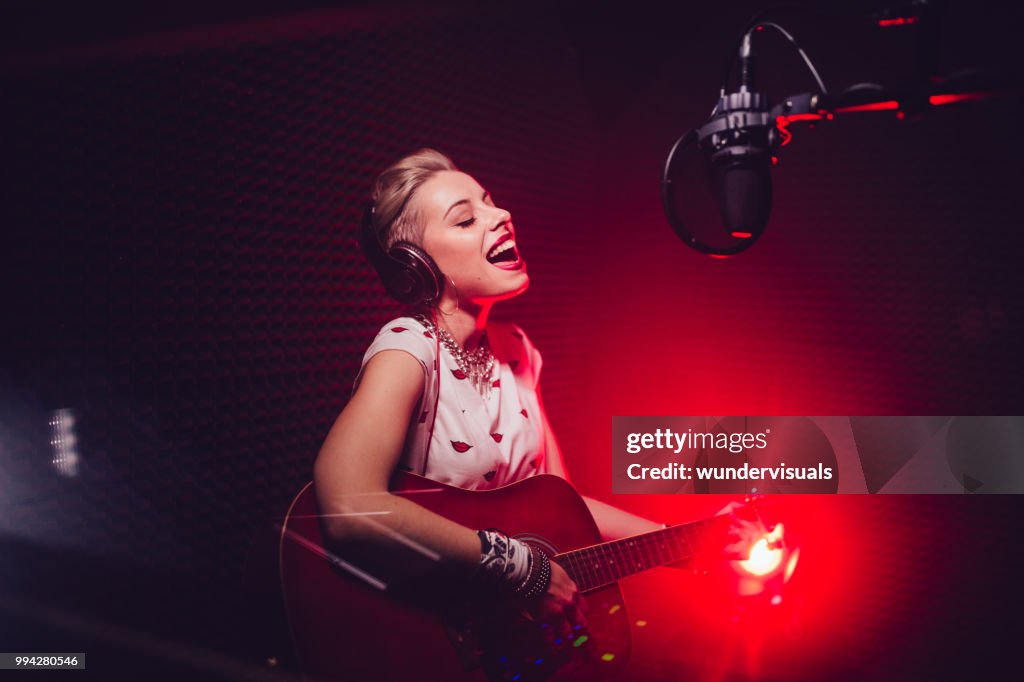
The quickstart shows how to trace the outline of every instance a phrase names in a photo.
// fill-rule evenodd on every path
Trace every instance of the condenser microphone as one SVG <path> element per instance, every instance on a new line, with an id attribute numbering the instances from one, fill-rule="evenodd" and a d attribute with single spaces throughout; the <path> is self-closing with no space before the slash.
<path id="1" fill-rule="evenodd" d="M 754 90 L 754 62 L 748 33 L 743 42 L 740 53 L 741 82 L 738 91 L 720 97 L 711 118 L 697 130 L 697 144 L 712 175 L 710 182 L 718 207 L 724 232 L 736 239 L 755 240 L 762 234 L 767 224 L 771 206 L 772 190 L 770 167 L 775 148 L 774 122 L 770 119 L 768 98 Z"/>
<path id="2" fill-rule="evenodd" d="M 755 67 L 749 32 L 743 39 L 739 52 L 740 84 L 734 92 L 726 93 L 724 87 L 707 121 L 679 139 L 667 159 L 662 188 L 663 203 L 673 229 L 690 247 L 714 255 L 730 255 L 748 248 L 764 231 L 768 221 L 772 200 L 772 185 L 770 171 L 778 140 L 768 98 L 755 90 Z M 687 169 L 677 167 L 677 162 L 701 176 L 705 192 L 714 202 L 708 213 L 693 220 L 684 215 L 693 212 L 697 197 L 681 195 Z M 682 159 L 686 151 L 698 158 Z"/>
<path id="3" fill-rule="evenodd" d="M 731 53 L 715 106 L 705 123 L 684 133 L 674 144 L 665 163 L 661 186 L 662 204 L 670 225 L 687 246 L 713 257 L 728 257 L 748 249 L 765 231 L 772 205 L 771 169 L 777 164 L 779 148 L 789 143 L 791 123 L 833 120 L 835 114 L 893 110 L 898 120 L 917 117 L 930 107 L 1020 93 L 1019 83 L 995 72 L 968 68 L 943 78 L 933 71 L 941 4 L 928 0 L 914 0 L 869 16 L 844 17 L 870 23 L 884 29 L 910 27 L 916 39 L 914 77 L 896 90 L 874 83 L 857 83 L 831 95 L 810 59 L 791 34 L 776 22 L 760 20 L 774 11 L 773 7 L 758 13 L 745 28 Z M 755 63 L 751 47 L 752 35 L 769 28 L 781 34 L 796 50 L 817 84 L 817 91 L 787 96 L 772 107 L 767 96 L 757 90 L 755 79 Z M 739 86 L 732 91 L 729 81 L 739 60 Z"/>

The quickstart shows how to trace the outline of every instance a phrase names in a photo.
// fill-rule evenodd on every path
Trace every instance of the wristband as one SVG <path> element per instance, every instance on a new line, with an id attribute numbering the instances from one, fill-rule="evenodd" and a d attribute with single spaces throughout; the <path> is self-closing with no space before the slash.
<path id="1" fill-rule="evenodd" d="M 527 582 L 534 562 L 534 556 L 529 546 L 511 537 L 497 529 L 492 528 L 476 531 L 481 543 L 481 554 L 479 564 L 472 577 L 500 586 L 507 591 L 513 591 Z"/>

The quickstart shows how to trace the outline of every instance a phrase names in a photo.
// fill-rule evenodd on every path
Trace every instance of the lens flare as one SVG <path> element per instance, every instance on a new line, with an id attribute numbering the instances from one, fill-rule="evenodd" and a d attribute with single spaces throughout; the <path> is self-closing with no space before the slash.
<path id="1" fill-rule="evenodd" d="M 787 582 L 792 576 L 795 570 L 799 557 L 799 549 L 793 550 L 793 552 L 787 564 L 784 576 L 784 582 Z"/>
<path id="2" fill-rule="evenodd" d="M 782 563 L 784 552 L 781 546 L 783 530 L 781 522 L 767 535 L 754 543 L 748 559 L 736 562 L 741 569 L 754 576 L 766 576 L 776 571 Z"/>

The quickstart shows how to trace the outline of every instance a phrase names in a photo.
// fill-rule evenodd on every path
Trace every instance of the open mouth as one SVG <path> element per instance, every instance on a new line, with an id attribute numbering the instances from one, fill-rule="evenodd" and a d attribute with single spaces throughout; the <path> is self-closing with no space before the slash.
<path id="1" fill-rule="evenodd" d="M 520 255 L 513 239 L 509 238 L 498 243 L 490 249 L 486 257 L 489 262 L 499 267 L 505 268 L 514 267 L 521 263 Z"/>

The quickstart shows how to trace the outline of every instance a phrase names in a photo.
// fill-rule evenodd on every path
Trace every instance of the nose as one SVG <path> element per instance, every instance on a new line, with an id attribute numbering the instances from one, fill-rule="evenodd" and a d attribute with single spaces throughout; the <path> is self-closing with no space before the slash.
<path id="1" fill-rule="evenodd" d="M 498 213 L 498 216 L 492 230 L 496 230 L 502 227 L 511 225 L 511 216 L 510 212 L 504 209 L 497 209 Z"/>

